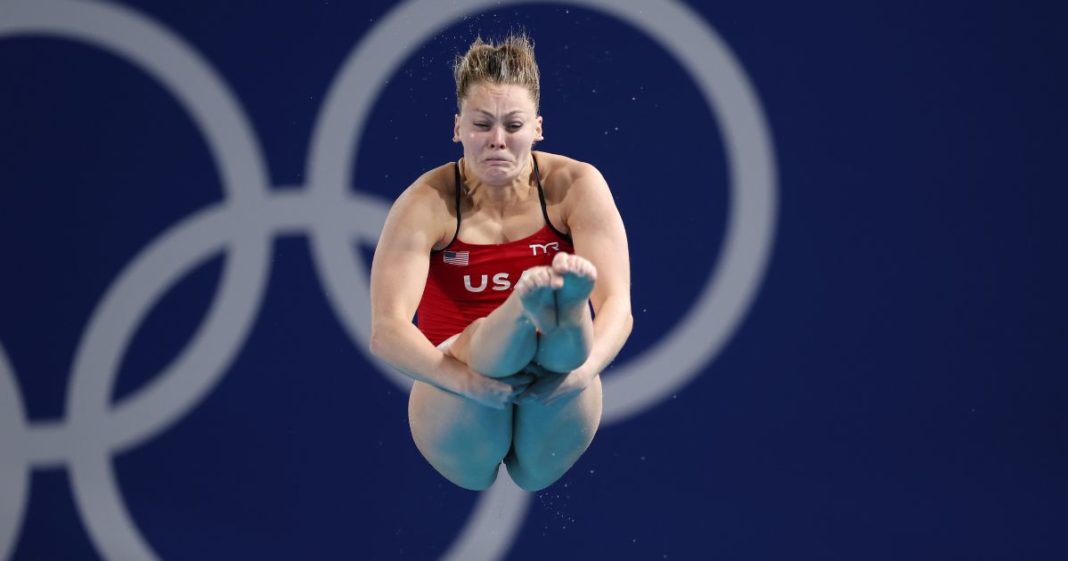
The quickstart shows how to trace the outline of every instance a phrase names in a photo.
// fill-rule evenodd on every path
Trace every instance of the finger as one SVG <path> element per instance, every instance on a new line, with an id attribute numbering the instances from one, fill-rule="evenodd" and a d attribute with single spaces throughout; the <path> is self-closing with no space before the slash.
<path id="1" fill-rule="evenodd" d="M 520 395 L 517 402 L 521 404 L 527 404 L 540 402 L 543 398 L 544 387 L 534 385 L 529 388 Z"/>
<path id="2" fill-rule="evenodd" d="M 545 388 L 543 392 L 539 392 L 538 397 L 538 401 L 542 404 L 546 404 L 557 395 L 561 392 L 560 386 L 557 384 L 550 387 Z"/>
<path id="3" fill-rule="evenodd" d="M 524 385 L 532 383 L 534 380 L 534 376 L 529 374 L 522 373 L 497 379 L 498 381 L 512 386 L 519 385 Z"/>
<path id="4" fill-rule="evenodd" d="M 542 401 L 543 406 L 550 406 L 558 402 L 561 396 L 561 394 L 557 392 L 546 396 Z"/>
<path id="5" fill-rule="evenodd" d="M 515 398 L 524 394 L 528 390 L 528 386 L 524 386 L 522 387 L 515 387 L 512 391 L 508 392 L 507 397 L 510 401 L 514 401 Z"/>
<path id="6" fill-rule="evenodd" d="M 501 399 L 506 403 L 504 404 L 510 404 L 514 403 L 517 396 L 521 395 L 525 388 L 514 388 L 506 393 L 501 395 Z"/>
<path id="7" fill-rule="evenodd" d="M 521 391 L 514 395 L 512 399 L 513 403 L 523 403 L 531 390 L 529 386 Z"/>
<path id="8" fill-rule="evenodd" d="M 546 405 L 544 396 L 539 395 L 528 397 L 523 404 L 527 406 L 535 406 L 545 407 Z"/>
<path id="9" fill-rule="evenodd" d="M 503 410 L 507 404 L 503 402 L 496 400 L 486 399 L 479 401 L 484 405 L 493 409 L 499 410 Z"/>
<path id="10" fill-rule="evenodd" d="M 545 397 L 544 403 L 546 406 L 559 403 L 566 398 L 572 397 L 582 391 L 582 388 L 566 388 L 564 389 L 558 389 Z"/>

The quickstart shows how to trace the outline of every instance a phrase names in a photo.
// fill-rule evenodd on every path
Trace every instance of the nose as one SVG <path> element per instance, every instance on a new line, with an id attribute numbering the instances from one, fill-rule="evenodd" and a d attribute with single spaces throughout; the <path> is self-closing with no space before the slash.
<path id="1" fill-rule="evenodd" d="M 490 148 L 504 148 L 505 146 L 506 132 L 503 126 L 494 126 L 491 132 L 490 139 Z"/>

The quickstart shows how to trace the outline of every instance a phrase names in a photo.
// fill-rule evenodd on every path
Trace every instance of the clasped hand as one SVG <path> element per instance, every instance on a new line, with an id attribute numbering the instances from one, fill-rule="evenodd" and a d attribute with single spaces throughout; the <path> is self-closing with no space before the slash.
<path id="1" fill-rule="evenodd" d="M 593 377 L 587 370 L 581 367 L 566 373 L 553 372 L 545 369 L 535 363 L 531 363 L 523 371 L 534 376 L 534 381 L 512 401 L 520 405 L 534 403 L 548 406 L 580 393 L 589 384 Z"/>
<path id="2" fill-rule="evenodd" d="M 470 370 L 468 382 L 463 389 L 454 392 L 496 409 L 502 409 L 510 404 L 537 404 L 548 406 L 580 393 L 592 380 L 595 374 L 581 367 L 575 370 L 564 373 L 552 372 L 532 362 L 517 374 L 501 378 L 490 378 Z"/>

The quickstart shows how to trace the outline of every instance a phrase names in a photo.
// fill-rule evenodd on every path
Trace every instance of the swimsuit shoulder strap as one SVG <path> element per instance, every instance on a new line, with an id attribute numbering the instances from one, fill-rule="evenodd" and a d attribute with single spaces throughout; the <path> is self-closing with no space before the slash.
<path id="1" fill-rule="evenodd" d="M 571 237 L 568 235 L 563 233 L 552 224 L 547 211 L 547 205 L 536 157 L 532 153 L 533 167 L 537 185 L 539 199 L 544 220 L 551 230 L 559 236 L 571 243 Z"/>

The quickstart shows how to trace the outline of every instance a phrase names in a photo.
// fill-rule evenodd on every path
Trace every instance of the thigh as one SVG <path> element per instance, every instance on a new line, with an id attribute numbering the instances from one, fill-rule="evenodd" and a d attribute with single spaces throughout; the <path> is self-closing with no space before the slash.
<path id="1" fill-rule="evenodd" d="M 415 382 L 409 398 L 409 421 L 414 442 L 421 453 L 434 468 L 452 482 L 465 488 L 478 490 L 487 488 L 493 482 L 501 462 L 511 446 L 512 430 L 512 406 L 502 410 L 493 409 L 421 382 Z"/>
<path id="2" fill-rule="evenodd" d="M 547 406 L 536 403 L 531 403 L 515 406 L 512 446 L 513 461 L 518 464 L 517 471 L 535 480 L 531 486 L 544 487 L 562 476 L 578 459 L 590 445 L 599 426 L 602 412 L 602 385 L 599 375 L 581 392 L 572 398 Z"/>
<path id="3" fill-rule="evenodd" d="M 409 399 L 409 420 L 413 439 L 420 452 L 434 468 L 453 483 L 469 489 L 483 489 L 488 487 L 496 477 L 499 465 L 511 446 L 513 413 L 511 405 L 502 410 L 493 409 L 458 395 L 447 392 L 429 384 L 415 381 Z"/>

